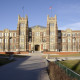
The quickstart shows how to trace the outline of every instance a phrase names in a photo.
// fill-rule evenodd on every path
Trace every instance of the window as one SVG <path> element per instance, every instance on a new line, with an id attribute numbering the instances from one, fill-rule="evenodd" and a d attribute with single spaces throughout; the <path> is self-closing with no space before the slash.
<path id="1" fill-rule="evenodd" d="M 29 38 L 29 42 L 31 42 L 31 38 Z"/>
<path id="2" fill-rule="evenodd" d="M 5 43 L 8 43 L 8 39 L 5 39 Z"/>
<path id="3" fill-rule="evenodd" d="M 36 32 L 35 35 L 36 36 L 40 36 L 40 32 Z"/>
<path id="4" fill-rule="evenodd" d="M 62 36 L 66 36 L 66 33 L 62 33 Z"/>
<path id="5" fill-rule="evenodd" d="M 71 39 L 69 37 L 68 42 L 71 42 Z"/>
<path id="6" fill-rule="evenodd" d="M 75 42 L 75 39 L 73 39 L 73 42 Z"/>
<path id="7" fill-rule="evenodd" d="M 77 36 L 80 36 L 80 33 L 77 33 Z"/>
<path id="8" fill-rule="evenodd" d="M 69 44 L 68 47 L 68 49 L 71 49 L 71 44 Z"/>
<path id="9" fill-rule="evenodd" d="M 45 33 L 44 31 L 43 36 L 46 36 L 46 32 Z"/>
<path id="10" fill-rule="evenodd" d="M 5 36 L 8 36 L 8 33 L 5 33 Z"/>
<path id="11" fill-rule="evenodd" d="M 10 43 L 13 43 L 13 39 L 10 39 Z"/>
<path id="12" fill-rule="evenodd" d="M 20 42 L 24 42 L 24 38 L 20 38 Z"/>
<path id="13" fill-rule="evenodd" d="M 62 39 L 62 42 L 66 42 L 66 40 L 64 39 Z"/>
<path id="14" fill-rule="evenodd" d="M 53 28 L 54 24 L 55 23 L 50 23 L 50 28 L 52 26 Z"/>
<path id="15" fill-rule="evenodd" d="M 2 39 L 0 39 L 0 44 L 2 41 Z"/>
<path id="16" fill-rule="evenodd" d="M 0 33 L 0 37 L 3 37 L 3 33 Z"/>
<path id="17" fill-rule="evenodd" d="M 20 44 L 20 49 L 24 49 L 24 45 L 22 44 Z"/>
<path id="18" fill-rule="evenodd" d="M 46 49 L 46 45 L 43 45 L 43 49 Z"/>
<path id="19" fill-rule="evenodd" d="M 13 45 L 10 45 L 10 49 L 13 49 Z"/>
<path id="20" fill-rule="evenodd" d="M 23 23 L 20 24 L 21 27 L 25 27 L 25 24 Z"/>
<path id="21" fill-rule="evenodd" d="M 29 32 L 29 36 L 32 36 L 32 34 L 33 33 Z"/>
<path id="22" fill-rule="evenodd" d="M 54 38 L 52 38 L 51 37 L 50 42 L 53 42 L 54 40 Z"/>
<path id="23" fill-rule="evenodd" d="M 14 43 L 16 43 L 16 39 L 14 39 Z"/>
<path id="24" fill-rule="evenodd" d="M 46 38 L 43 38 L 43 42 L 46 42 Z"/>
<path id="25" fill-rule="evenodd" d="M 77 39 L 78 44 L 79 43 L 79 39 Z"/>
<path id="26" fill-rule="evenodd" d="M 62 45 L 62 48 L 65 49 L 66 49 L 66 45 Z"/>
<path id="27" fill-rule="evenodd" d="M 75 33 L 73 33 L 72 36 L 75 37 Z"/>
<path id="28" fill-rule="evenodd" d="M 50 35 L 54 35 L 54 32 L 50 32 Z"/>
<path id="29" fill-rule="evenodd" d="M 50 45 L 50 49 L 54 49 L 54 45 Z"/>
<path id="30" fill-rule="evenodd" d="M 3 47 L 4 46 L 0 45 L 0 49 L 3 49 Z"/>
<path id="31" fill-rule="evenodd" d="M 14 37 L 16 37 L 16 33 L 14 33 Z"/>
<path id="32" fill-rule="evenodd" d="M 61 41 L 61 39 L 58 39 L 59 44 Z"/>
<path id="33" fill-rule="evenodd" d="M 58 33 L 59 38 L 61 35 L 61 33 Z"/>
<path id="34" fill-rule="evenodd" d="M 20 35 L 25 35 L 25 32 L 24 31 L 20 31 Z"/>
<path id="35" fill-rule="evenodd" d="M 13 33 L 10 33 L 10 37 L 14 36 L 13 35 Z"/>
<path id="36" fill-rule="evenodd" d="M 68 33 L 67 35 L 68 37 L 71 36 L 71 33 Z"/>

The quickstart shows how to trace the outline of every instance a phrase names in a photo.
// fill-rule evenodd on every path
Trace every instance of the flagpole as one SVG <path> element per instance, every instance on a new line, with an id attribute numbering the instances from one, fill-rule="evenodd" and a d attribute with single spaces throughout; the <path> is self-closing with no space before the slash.
<path id="1" fill-rule="evenodd" d="M 22 7 L 23 13 L 23 18 L 24 16 L 24 6 Z"/>
<path id="2" fill-rule="evenodd" d="M 51 9 L 51 18 L 52 16 L 52 7 Z"/>
<path id="3" fill-rule="evenodd" d="M 52 6 L 49 8 L 51 13 L 51 18 L 52 16 Z"/>

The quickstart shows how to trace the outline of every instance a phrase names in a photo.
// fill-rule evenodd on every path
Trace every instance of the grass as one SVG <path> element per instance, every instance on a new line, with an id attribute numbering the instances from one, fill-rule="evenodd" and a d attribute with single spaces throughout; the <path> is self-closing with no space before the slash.
<path id="1" fill-rule="evenodd" d="M 61 61 L 60 63 L 71 69 L 79 74 L 80 74 L 80 60 L 70 60 L 68 61 Z"/>
<path id="2" fill-rule="evenodd" d="M 47 56 L 52 57 L 54 57 L 52 58 L 57 57 L 79 57 L 80 55 L 80 53 L 76 54 L 70 54 L 66 55 L 68 54 L 64 55 L 54 55 L 50 54 Z M 47 55 L 43 55 L 43 58 L 47 57 L 45 56 Z"/>
<path id="3" fill-rule="evenodd" d="M 27 57 L 24 55 L 14 55 L 14 57 L 19 58 Z M 5 57 L 9 57 L 11 55 L 7 54 L 0 54 L 0 56 Z"/>
<path id="4" fill-rule="evenodd" d="M 0 66 L 7 64 L 14 61 L 15 60 L 10 60 L 7 58 L 0 58 Z"/>
<path id="5" fill-rule="evenodd" d="M 0 56 L 7 57 L 10 55 L 8 54 L 0 54 Z"/>

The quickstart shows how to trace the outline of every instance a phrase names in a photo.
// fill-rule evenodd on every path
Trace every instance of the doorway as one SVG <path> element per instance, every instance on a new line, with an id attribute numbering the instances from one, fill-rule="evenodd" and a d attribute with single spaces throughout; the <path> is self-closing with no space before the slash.
<path id="1" fill-rule="evenodd" d="M 40 51 L 40 45 L 35 45 L 35 51 Z"/>

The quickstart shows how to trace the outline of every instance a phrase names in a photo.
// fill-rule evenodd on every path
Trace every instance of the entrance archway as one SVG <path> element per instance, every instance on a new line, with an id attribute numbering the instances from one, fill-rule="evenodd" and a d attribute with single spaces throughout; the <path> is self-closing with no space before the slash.
<path id="1" fill-rule="evenodd" d="M 35 45 L 35 51 L 40 51 L 40 45 Z"/>

